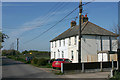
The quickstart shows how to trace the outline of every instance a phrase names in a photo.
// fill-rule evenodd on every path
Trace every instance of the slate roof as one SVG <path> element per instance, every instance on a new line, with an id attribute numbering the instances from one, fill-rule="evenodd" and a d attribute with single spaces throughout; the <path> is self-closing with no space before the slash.
<path id="1" fill-rule="evenodd" d="M 82 35 L 94 35 L 107 36 L 118 36 L 118 35 L 105 29 L 101 27 L 96 25 L 96 24 L 91 23 L 91 22 L 88 21 L 82 24 L 82 30 L 81 28 L 82 32 Z M 72 27 L 67 30 L 61 34 L 50 41 L 50 42 L 62 39 L 74 36 L 78 35 L 79 28 L 78 24 L 77 26 Z"/>

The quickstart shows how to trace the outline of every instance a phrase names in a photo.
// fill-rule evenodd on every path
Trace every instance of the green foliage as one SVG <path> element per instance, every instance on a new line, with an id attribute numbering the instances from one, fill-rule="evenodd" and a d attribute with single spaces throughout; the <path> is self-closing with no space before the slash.
<path id="1" fill-rule="evenodd" d="M 4 34 L 5 33 L 0 32 L 0 42 L 4 42 L 6 38 L 7 40 L 9 38 L 8 35 Z"/>
<path id="2" fill-rule="evenodd" d="M 50 62 L 51 63 L 57 59 L 51 59 Z"/>
<path id="3" fill-rule="evenodd" d="M 34 59 L 30 62 L 33 64 L 37 64 L 38 60 L 37 58 L 32 58 Z"/>
<path id="4" fill-rule="evenodd" d="M 120 80 L 120 72 L 117 72 L 116 70 L 114 77 L 113 77 L 108 80 Z"/>
<path id="5" fill-rule="evenodd" d="M 13 59 L 19 61 L 26 63 L 25 59 L 22 58 L 17 56 L 7 56 L 7 58 Z"/>
<path id="6" fill-rule="evenodd" d="M 37 60 L 39 61 L 37 62 L 38 66 L 44 66 L 48 64 L 48 59 L 42 58 Z"/>
<path id="7" fill-rule="evenodd" d="M 47 62 L 51 59 L 49 59 L 49 54 L 51 53 L 44 51 L 36 51 L 32 50 L 28 51 L 26 50 L 24 51 L 20 54 L 21 53 L 15 50 L 3 50 L 3 54 L 1 55 L 6 56 L 9 58 L 19 61 L 29 64 L 31 64 L 38 67 L 47 68 L 52 68 L 52 64 L 50 63 Z M 26 57 L 32 57 L 32 59 L 27 61 L 26 62 Z M 54 61 L 54 59 L 50 60 L 53 61 Z M 32 54 L 30 54 L 31 51 Z"/>
<path id="8" fill-rule="evenodd" d="M 26 50 L 21 53 L 24 54 L 27 56 L 31 56 L 35 57 L 39 59 L 41 58 L 45 58 L 49 59 L 50 57 L 50 52 L 44 51 L 40 51 L 32 50 L 28 51 Z M 31 53 L 33 54 L 30 54 Z"/>
<path id="9" fill-rule="evenodd" d="M 24 54 L 30 53 L 26 50 L 21 53 Z"/>
<path id="10" fill-rule="evenodd" d="M 20 52 L 15 50 L 2 50 L 2 56 L 6 56 L 15 55 L 13 56 L 20 54 Z"/>
<path id="11" fill-rule="evenodd" d="M 57 75 L 63 75 L 64 73 L 63 74 L 60 70 L 59 72 L 54 73 Z"/>

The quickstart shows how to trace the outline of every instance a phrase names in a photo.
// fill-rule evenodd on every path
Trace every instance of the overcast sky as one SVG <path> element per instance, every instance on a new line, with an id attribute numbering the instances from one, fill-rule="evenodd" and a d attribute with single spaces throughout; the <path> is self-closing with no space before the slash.
<path id="1" fill-rule="evenodd" d="M 60 23 L 50 30 L 44 34 L 42 36 L 41 34 L 55 24 L 65 16 L 79 5 L 79 3 L 71 2 L 48 2 L 9 2 L 5 2 L 1 5 L 3 5 L 2 10 L 2 19 L 3 33 L 7 34 L 10 38 L 3 43 L 4 47 L 4 49 L 8 49 L 12 48 L 16 49 L 16 39 L 19 38 L 19 49 L 20 51 L 27 50 L 34 50 L 49 51 L 50 49 L 49 44 L 50 46 L 50 42 L 49 41 L 69 28 L 70 28 L 70 23 L 76 16 L 78 17 L 78 11 L 80 10 L 77 10 Z M 116 2 L 94 2 L 84 6 L 83 9 L 84 10 L 83 13 L 85 15 L 87 13 L 90 21 L 110 31 L 112 31 L 113 27 L 114 26 L 118 24 L 118 3 Z M 77 25 L 78 23 L 78 19 L 77 20 Z M 40 37 L 36 37 L 39 36 L 40 34 Z"/>

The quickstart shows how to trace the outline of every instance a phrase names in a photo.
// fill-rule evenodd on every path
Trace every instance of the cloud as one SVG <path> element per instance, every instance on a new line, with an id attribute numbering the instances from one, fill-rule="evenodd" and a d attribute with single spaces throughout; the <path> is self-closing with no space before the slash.
<path id="1" fill-rule="evenodd" d="M 51 23 L 57 20 L 59 21 L 60 20 L 56 19 L 57 16 L 61 14 L 64 14 L 68 12 L 68 10 L 63 11 L 53 12 L 49 14 L 50 16 L 46 17 L 46 15 L 44 16 L 38 16 L 40 17 L 33 19 L 35 20 L 29 21 L 25 23 L 21 26 L 19 26 L 21 27 L 17 29 L 9 34 L 10 36 L 15 37 L 20 37 L 24 32 L 29 31 L 35 29 L 39 27 L 43 27 L 46 23 L 47 24 Z M 50 17 L 51 15 L 57 15 L 53 17 L 54 16 Z"/>

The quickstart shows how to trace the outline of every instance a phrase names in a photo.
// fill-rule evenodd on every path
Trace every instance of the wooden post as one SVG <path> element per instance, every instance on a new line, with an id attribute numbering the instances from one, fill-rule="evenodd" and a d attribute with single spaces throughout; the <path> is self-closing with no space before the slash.
<path id="1" fill-rule="evenodd" d="M 86 71 L 84 69 L 84 63 L 82 63 L 82 72 Z"/>
<path id="2" fill-rule="evenodd" d="M 114 61 L 112 59 L 112 70 L 114 70 Z"/>
<path id="3" fill-rule="evenodd" d="M 102 64 L 102 62 L 100 62 L 100 70 L 103 71 Z"/>
<path id="4" fill-rule="evenodd" d="M 119 66 L 119 61 L 117 59 L 117 71 Z"/>
<path id="5" fill-rule="evenodd" d="M 63 73 L 63 63 L 61 63 L 61 73 Z"/>

